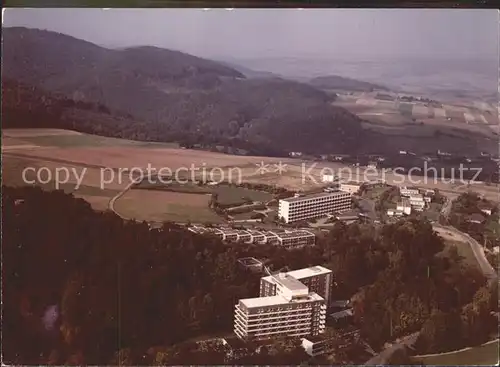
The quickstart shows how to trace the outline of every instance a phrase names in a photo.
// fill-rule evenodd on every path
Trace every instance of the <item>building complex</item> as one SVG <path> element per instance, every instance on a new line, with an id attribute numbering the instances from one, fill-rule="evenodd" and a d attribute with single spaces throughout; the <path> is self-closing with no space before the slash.
<path id="1" fill-rule="evenodd" d="M 298 196 L 291 198 L 283 199 L 279 201 L 279 217 L 288 223 L 320 217 L 327 214 L 335 212 L 342 212 L 350 209 L 352 200 L 349 192 L 337 191 L 335 192 L 326 192 L 304 196 Z"/>
<path id="2" fill-rule="evenodd" d="M 222 227 L 214 227 L 192 226 L 188 228 L 192 232 L 199 234 L 213 234 L 225 241 L 259 244 L 269 244 L 278 245 L 288 249 L 293 249 L 305 246 L 311 246 L 315 244 L 316 237 L 314 233 L 304 229 L 285 229 L 263 230 L 262 231 L 246 229 L 238 229 Z"/>
<path id="3" fill-rule="evenodd" d="M 265 276 L 261 280 L 260 298 L 241 299 L 235 307 L 234 333 L 241 339 L 265 339 L 276 336 L 291 336 L 302 337 L 319 335 L 324 332 L 326 319 L 326 302 L 324 297 L 330 297 L 332 280 L 333 276 L 330 270 L 319 266 L 306 269 L 302 269 L 291 272 Z"/>

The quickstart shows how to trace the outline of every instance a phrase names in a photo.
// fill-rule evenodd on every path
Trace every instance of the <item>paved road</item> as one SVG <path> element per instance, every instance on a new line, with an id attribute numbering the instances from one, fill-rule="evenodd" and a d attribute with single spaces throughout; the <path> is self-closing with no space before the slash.
<path id="1" fill-rule="evenodd" d="M 482 246 L 474 239 L 469 235 L 460 231 L 453 227 L 448 226 L 444 226 L 437 224 L 433 224 L 433 228 L 449 231 L 458 236 L 464 239 L 464 242 L 470 245 L 483 273 L 490 282 L 498 282 L 498 276 L 495 270 L 487 260 Z M 404 338 L 399 342 L 384 350 L 379 355 L 375 356 L 365 363 L 365 365 L 381 365 L 386 364 L 388 359 L 396 350 L 404 347 L 405 346 L 412 346 L 418 338 L 419 333 L 418 332 Z"/>
<path id="2" fill-rule="evenodd" d="M 396 350 L 401 349 L 407 346 L 412 346 L 416 341 L 420 332 L 417 332 L 403 338 L 399 342 L 394 344 L 388 348 L 384 349 L 381 353 L 373 357 L 364 364 L 367 365 L 386 365 L 388 360 Z"/>
<path id="3" fill-rule="evenodd" d="M 498 276 L 495 270 L 488 261 L 485 255 L 483 247 L 473 238 L 469 235 L 460 231 L 452 226 L 444 226 L 437 224 L 433 224 L 433 228 L 437 229 L 436 228 L 448 231 L 452 233 L 457 236 L 459 236 L 463 239 L 465 243 L 469 244 L 483 273 L 489 281 L 494 281 L 498 279 Z"/>
<path id="4" fill-rule="evenodd" d="M 114 206 L 115 202 L 129 190 L 135 182 L 133 181 L 132 181 L 121 191 L 112 198 L 110 200 L 108 204 L 108 208 L 122 219 L 126 220 L 130 219 L 123 216 L 115 210 Z"/>

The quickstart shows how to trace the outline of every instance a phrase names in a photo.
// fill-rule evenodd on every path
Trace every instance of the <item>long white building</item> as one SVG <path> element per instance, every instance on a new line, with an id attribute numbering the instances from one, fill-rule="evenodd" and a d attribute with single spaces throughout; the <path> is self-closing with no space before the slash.
<path id="1" fill-rule="evenodd" d="M 279 201 L 279 217 L 284 219 L 286 223 L 294 222 L 313 218 L 317 218 L 330 213 L 337 212 L 341 212 L 350 209 L 352 200 L 350 193 L 339 191 L 336 192 L 326 193 L 325 192 L 306 196 L 302 196 L 291 198 L 283 199 Z"/>
<path id="2" fill-rule="evenodd" d="M 200 226 L 192 226 L 188 228 L 192 232 L 199 234 L 205 234 L 210 233 L 215 235 L 225 241 L 259 244 L 269 244 L 278 245 L 288 249 L 294 249 L 306 246 L 311 246 L 315 244 L 316 237 L 315 234 L 305 229 L 290 229 L 264 230 L 260 231 L 247 229 L 248 230 L 240 229 L 226 228 L 222 227 L 216 228 L 208 228 Z"/>
<path id="3" fill-rule="evenodd" d="M 281 273 L 262 278 L 261 287 L 261 297 L 246 299 L 241 299 L 235 307 L 234 333 L 240 338 L 266 339 L 276 336 L 292 336 L 301 337 L 318 335 L 324 332 L 326 319 L 326 308 L 325 299 L 318 294 L 312 291 L 302 282 L 287 273 Z M 269 277 L 273 281 L 267 281 Z"/>

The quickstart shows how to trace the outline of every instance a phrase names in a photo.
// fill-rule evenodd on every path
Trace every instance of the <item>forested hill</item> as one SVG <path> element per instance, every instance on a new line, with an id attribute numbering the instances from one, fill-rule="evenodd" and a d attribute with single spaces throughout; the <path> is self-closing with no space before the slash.
<path id="1" fill-rule="evenodd" d="M 246 79 L 243 74 L 228 66 L 179 52 L 147 46 L 116 50 L 107 49 L 85 41 L 53 32 L 16 27 L 3 29 L 3 77 L 78 101 L 97 103 L 113 111 L 119 111 L 144 125 L 146 139 L 151 139 L 161 131 L 168 132 L 169 136 L 184 135 L 194 139 L 253 146 L 272 147 L 283 152 L 292 151 L 302 151 L 311 153 L 340 152 L 350 153 L 360 148 L 369 149 L 372 144 L 381 142 L 361 128 L 360 119 L 340 107 L 331 106 L 331 96 L 309 85 L 277 78 Z"/>
<path id="2" fill-rule="evenodd" d="M 13 188 L 3 186 L 2 191 L 2 312 L 2 358 L 8 365 L 223 365 L 223 356 L 197 352 L 192 339 L 231 334 L 233 326 L 234 306 L 240 298 L 255 297 L 258 293 L 259 275 L 240 269 L 237 259 L 248 256 L 266 260 L 274 272 L 284 268 L 297 269 L 320 264 L 332 270 L 337 284 L 331 297 L 344 300 L 354 294 L 355 323 L 365 341 L 378 351 L 384 343 L 420 330 L 417 347 L 420 354 L 446 351 L 484 343 L 497 328 L 497 321 L 490 311 L 498 311 L 498 287 L 488 288 L 480 270 L 462 261 L 456 250 L 443 253 L 443 240 L 433 232 L 431 224 L 424 219 L 410 218 L 378 229 L 369 224 L 335 224 L 329 233 L 317 239 L 317 245 L 290 251 L 275 245 L 243 245 L 239 243 L 224 243 L 217 237 L 196 235 L 184 228 L 166 223 L 160 230 L 150 230 L 147 224 L 125 221 L 110 212 L 96 212 L 82 199 L 76 199 L 61 191 L 46 192 L 39 188 Z M 306 362 L 286 353 L 226 361 L 230 365 L 297 365 Z M 339 358 L 346 353 L 354 355 L 366 346 L 350 345 L 337 351 Z"/>

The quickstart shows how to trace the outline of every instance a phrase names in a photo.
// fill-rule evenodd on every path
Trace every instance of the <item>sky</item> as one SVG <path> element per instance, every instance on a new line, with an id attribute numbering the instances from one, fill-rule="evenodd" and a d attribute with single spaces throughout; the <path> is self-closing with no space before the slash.
<path id="1" fill-rule="evenodd" d="M 3 26 L 21 26 L 51 30 L 63 33 L 108 47 L 119 47 L 149 45 L 179 50 L 199 56 L 220 59 L 242 59 L 296 57 L 335 58 L 341 59 L 353 57 L 369 59 L 378 58 L 461 58 L 465 59 L 484 58 L 499 58 L 499 14 L 497 10 L 467 9 L 256 9 L 109 9 L 73 9 L 7 9 L 4 14 Z"/>

